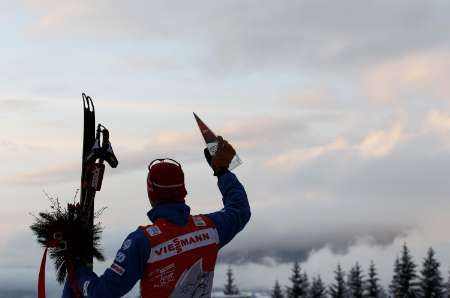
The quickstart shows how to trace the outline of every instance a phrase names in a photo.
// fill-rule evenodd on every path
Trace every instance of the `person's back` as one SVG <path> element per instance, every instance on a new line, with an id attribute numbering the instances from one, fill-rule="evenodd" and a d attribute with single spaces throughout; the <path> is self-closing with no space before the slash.
<path id="1" fill-rule="evenodd" d="M 146 235 L 150 242 L 152 249 L 150 256 L 141 281 L 141 293 L 143 297 L 207 297 L 211 294 L 214 270 L 220 243 L 215 224 L 206 216 L 199 215 L 195 216 L 190 216 L 187 224 L 182 227 L 177 226 L 162 218 L 157 220 L 154 225 L 143 227 Z"/>
<path id="2" fill-rule="evenodd" d="M 218 212 L 202 215 L 190 215 L 190 208 L 186 205 L 184 200 L 187 193 L 184 184 L 184 174 L 178 162 L 170 159 L 159 159 L 152 162 L 149 166 L 147 181 L 148 197 L 153 208 L 148 212 L 148 216 L 153 224 L 140 227 L 128 236 L 120 248 L 112 265 L 99 277 L 82 265 L 78 266 L 75 281 L 84 297 L 121 297 L 133 288 L 139 279 L 142 297 L 210 297 L 215 265 L 219 249 L 226 245 L 238 232 L 242 230 L 250 218 L 250 208 L 244 188 L 233 173 L 227 170 L 229 164 L 235 153 L 233 148 L 219 137 L 219 149 L 212 161 L 205 149 L 205 154 L 218 179 L 218 185 L 223 197 L 224 208 Z M 62 297 L 73 297 L 70 285 L 67 282 Z"/>

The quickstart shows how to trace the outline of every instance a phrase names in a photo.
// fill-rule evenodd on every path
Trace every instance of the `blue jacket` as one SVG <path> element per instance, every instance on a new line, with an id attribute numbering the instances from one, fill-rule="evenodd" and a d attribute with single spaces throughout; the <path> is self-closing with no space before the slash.
<path id="1" fill-rule="evenodd" d="M 91 270 L 83 266 L 79 266 L 76 271 L 76 278 L 78 285 L 83 297 L 121 297 L 131 290 L 134 286 L 142 277 L 144 269 L 149 257 L 151 249 L 149 242 L 142 230 L 138 229 L 130 234 L 129 234 L 118 251 L 114 262 L 121 267 L 120 271 L 109 268 L 99 277 Z M 221 247 L 224 246 L 233 239 L 236 234 L 242 230 L 249 220 L 251 215 L 247 196 L 243 187 L 234 174 L 228 171 L 218 177 L 218 186 L 222 194 L 224 207 L 222 210 L 212 213 L 206 215 L 211 218 L 216 225 L 219 237 Z M 182 203 L 171 203 L 157 206 L 148 212 L 147 215 L 152 222 L 159 218 L 163 218 L 179 226 L 184 226 L 187 222 L 190 212 L 190 207 Z M 62 297 L 73 297 L 72 291 L 66 281 Z"/>

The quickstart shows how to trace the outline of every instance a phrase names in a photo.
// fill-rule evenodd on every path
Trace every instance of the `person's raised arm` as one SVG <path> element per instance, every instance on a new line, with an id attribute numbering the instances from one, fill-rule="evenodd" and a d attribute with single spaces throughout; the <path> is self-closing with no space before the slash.
<path id="1" fill-rule="evenodd" d="M 206 159 L 214 171 L 214 175 L 218 177 L 218 186 L 223 197 L 224 209 L 213 213 L 207 214 L 215 223 L 218 231 L 220 243 L 222 247 L 232 240 L 235 236 L 238 233 L 243 229 L 250 219 L 251 213 L 247 195 L 244 188 L 235 175 L 227 169 L 236 152 L 231 145 L 220 137 L 219 138 L 217 153 L 212 158 L 207 149 L 204 151 Z"/>

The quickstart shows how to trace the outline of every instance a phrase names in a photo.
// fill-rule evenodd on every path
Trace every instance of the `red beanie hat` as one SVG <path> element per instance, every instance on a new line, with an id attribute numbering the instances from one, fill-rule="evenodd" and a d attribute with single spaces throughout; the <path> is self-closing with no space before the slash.
<path id="1" fill-rule="evenodd" d="M 149 172 L 147 178 L 147 190 L 149 199 L 152 205 L 156 205 L 162 202 L 184 202 L 184 199 L 187 194 L 184 182 L 184 174 L 180 164 L 176 161 L 168 158 L 158 159 L 151 162 L 148 168 Z"/>

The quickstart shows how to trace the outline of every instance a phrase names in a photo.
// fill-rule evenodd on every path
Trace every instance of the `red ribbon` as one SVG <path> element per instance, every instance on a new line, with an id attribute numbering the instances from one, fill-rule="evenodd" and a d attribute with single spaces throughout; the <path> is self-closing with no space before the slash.
<path id="1" fill-rule="evenodd" d="M 46 264 L 47 252 L 49 247 L 57 247 L 61 242 L 57 240 L 53 240 L 48 242 L 45 248 L 41 262 L 38 278 L 38 298 L 46 298 L 45 276 L 46 274 Z M 76 298 L 80 298 L 81 294 L 77 283 L 74 277 L 74 264 L 66 261 L 67 267 L 67 274 L 70 285 Z"/>
<path id="2" fill-rule="evenodd" d="M 48 247 L 46 247 L 42 258 L 40 268 L 38 280 L 38 298 L 44 298 L 46 297 L 45 284 L 45 269 L 46 259 Z"/>

